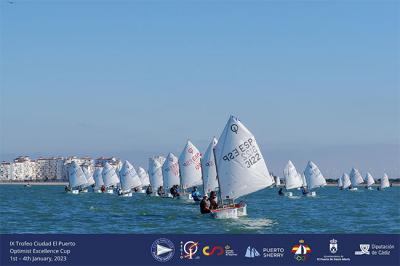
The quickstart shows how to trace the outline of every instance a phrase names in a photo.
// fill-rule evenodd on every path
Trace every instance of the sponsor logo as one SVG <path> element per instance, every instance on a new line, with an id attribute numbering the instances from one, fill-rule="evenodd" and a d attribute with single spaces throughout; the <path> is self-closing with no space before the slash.
<path id="1" fill-rule="evenodd" d="M 333 239 L 331 241 L 330 239 L 329 249 L 332 254 L 333 254 L 337 253 L 338 249 L 338 244 L 337 240 Z"/>
<path id="2" fill-rule="evenodd" d="M 260 256 L 260 254 L 256 249 L 256 248 L 249 246 L 248 246 L 246 250 L 245 257 L 250 258 L 254 258 Z"/>
<path id="3" fill-rule="evenodd" d="M 318 257 L 317 260 L 319 262 L 329 261 L 340 262 L 349 262 L 351 259 L 347 257 L 342 256 L 344 255 L 337 254 L 338 250 L 338 240 L 334 239 L 331 239 L 329 242 L 329 252 L 332 254 L 328 255 L 324 255 L 323 257 Z"/>
<path id="4" fill-rule="evenodd" d="M 206 256 L 214 256 L 212 255 L 220 256 L 224 254 L 225 253 L 225 249 L 223 247 L 219 246 L 213 246 L 211 249 L 210 246 L 205 246 L 202 250 L 203 254 Z"/>
<path id="5" fill-rule="evenodd" d="M 359 245 L 360 249 L 361 250 L 355 251 L 355 255 L 370 255 L 370 250 L 369 252 L 370 246 L 370 244 L 361 244 Z"/>
<path id="6" fill-rule="evenodd" d="M 225 255 L 228 256 L 237 256 L 237 253 L 230 247 L 232 246 L 226 245 L 225 248 Z"/>
<path id="7" fill-rule="evenodd" d="M 235 133 L 236 135 L 238 131 L 238 125 L 236 124 L 232 124 L 230 128 L 231 128 L 231 131 Z"/>
<path id="8" fill-rule="evenodd" d="M 304 240 L 299 240 L 299 244 L 293 246 L 291 252 L 294 253 L 294 258 L 298 261 L 305 261 L 309 253 L 310 255 L 311 251 L 311 248 L 306 244 L 305 244 Z"/>
<path id="9" fill-rule="evenodd" d="M 283 258 L 283 257 L 285 253 L 285 249 L 284 248 L 270 247 L 266 247 L 268 248 L 263 248 L 263 257 L 266 258 Z"/>
<path id="10" fill-rule="evenodd" d="M 161 238 L 154 241 L 151 246 L 151 253 L 154 259 L 160 262 L 166 262 L 172 259 L 174 255 L 175 251 L 175 248 L 173 243 L 168 239 L 164 238 Z"/>
<path id="11" fill-rule="evenodd" d="M 199 259 L 200 257 L 198 256 L 194 257 L 196 254 L 199 248 L 199 242 L 189 241 L 188 241 L 185 243 L 181 242 L 181 259 L 191 259 L 189 260 L 195 259 Z"/>
<path id="12" fill-rule="evenodd" d="M 188 150 L 188 151 L 191 155 L 193 152 L 193 148 L 190 147 Z"/>

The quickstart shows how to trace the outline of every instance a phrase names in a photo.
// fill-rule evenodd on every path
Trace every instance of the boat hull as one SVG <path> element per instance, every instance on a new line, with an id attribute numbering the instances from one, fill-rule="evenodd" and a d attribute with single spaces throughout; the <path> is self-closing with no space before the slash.
<path id="1" fill-rule="evenodd" d="M 352 188 L 348 190 L 352 191 L 357 191 L 359 189 L 357 188 Z"/>
<path id="2" fill-rule="evenodd" d="M 79 191 L 81 193 L 88 193 L 88 189 L 86 188 Z"/>
<path id="3" fill-rule="evenodd" d="M 96 189 L 95 188 L 94 193 L 102 193 L 101 189 Z"/>
<path id="4" fill-rule="evenodd" d="M 79 194 L 79 190 L 71 190 L 71 193 L 74 194 Z"/>
<path id="5" fill-rule="evenodd" d="M 109 194 L 113 194 L 114 192 L 114 190 L 112 189 L 106 189 L 106 193 Z"/>
<path id="6" fill-rule="evenodd" d="M 132 192 L 128 192 L 128 193 L 119 194 L 120 197 L 132 197 L 133 193 L 132 195 Z"/>
<path id="7" fill-rule="evenodd" d="M 186 201 L 194 201 L 192 195 L 187 193 L 183 193 L 185 194 L 180 194 L 178 198 L 179 200 Z"/>
<path id="8" fill-rule="evenodd" d="M 245 204 L 236 204 L 233 206 L 228 206 L 214 210 L 211 210 L 211 217 L 215 219 L 236 219 L 240 217 L 247 216 L 247 205 Z"/>
<path id="9" fill-rule="evenodd" d="M 308 197 L 316 197 L 316 192 L 315 191 L 311 191 L 305 195 Z"/>
<path id="10" fill-rule="evenodd" d="M 291 192 L 285 192 L 284 195 L 288 197 L 292 197 L 293 195 L 293 193 Z"/>
<path id="11" fill-rule="evenodd" d="M 373 188 L 372 187 L 368 187 L 367 190 L 373 190 Z"/>

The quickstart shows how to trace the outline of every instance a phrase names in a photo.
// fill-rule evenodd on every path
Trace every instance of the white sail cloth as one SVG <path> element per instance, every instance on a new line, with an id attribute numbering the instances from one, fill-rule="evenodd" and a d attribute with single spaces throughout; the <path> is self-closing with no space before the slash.
<path id="1" fill-rule="evenodd" d="M 217 171 L 216 168 L 215 162 L 214 149 L 218 142 L 216 138 L 213 138 L 206 151 L 201 161 L 202 165 L 203 186 L 204 194 L 210 193 L 211 191 L 215 191 L 218 187 Z"/>
<path id="2" fill-rule="evenodd" d="M 276 176 L 275 180 L 275 184 L 276 186 L 280 186 L 281 184 L 280 177 L 278 176 Z"/>
<path id="3" fill-rule="evenodd" d="M 128 161 L 125 161 L 120 171 L 119 172 L 121 187 L 122 191 L 129 191 L 134 188 L 139 187 L 141 187 L 142 184 L 138 175 L 135 169 L 132 164 Z"/>
<path id="4" fill-rule="evenodd" d="M 118 176 L 116 172 L 116 169 L 107 162 L 105 162 L 103 169 L 102 174 L 104 185 L 107 188 L 113 186 L 118 186 L 116 185 L 120 182 Z"/>
<path id="5" fill-rule="evenodd" d="M 180 181 L 181 186 L 185 189 L 190 187 L 197 186 L 202 184 L 201 156 L 201 154 L 197 148 L 193 144 L 191 141 L 188 141 L 179 157 L 179 167 L 181 180 Z"/>
<path id="6" fill-rule="evenodd" d="M 375 182 L 374 178 L 372 176 L 369 172 L 367 172 L 365 180 L 366 182 L 368 187 L 372 186 Z"/>
<path id="7" fill-rule="evenodd" d="M 339 188 L 343 187 L 343 176 L 342 176 L 338 178 L 338 187 L 341 187 Z"/>
<path id="8" fill-rule="evenodd" d="M 84 173 L 87 180 L 87 184 L 85 185 L 90 186 L 96 183 L 95 182 L 95 181 L 93 177 L 93 176 L 92 172 L 91 174 L 87 166 L 83 166 L 82 169 Z"/>
<path id="9" fill-rule="evenodd" d="M 315 188 L 324 186 L 326 185 L 326 181 L 321 172 L 319 168 L 311 161 L 310 160 L 304 171 L 305 179 L 306 177 L 307 187 L 310 191 L 311 190 Z"/>
<path id="10" fill-rule="evenodd" d="M 231 115 L 223 131 L 215 148 L 216 163 L 218 174 L 221 196 L 223 199 L 230 198 L 234 199 L 254 192 L 270 186 L 274 184 L 274 179 L 270 174 L 255 138 L 251 132 L 235 117 Z"/>
<path id="11" fill-rule="evenodd" d="M 349 175 L 346 173 L 345 172 L 342 176 L 342 178 L 343 186 L 342 184 L 343 189 L 346 189 L 350 187 L 351 185 L 351 183 Z"/>
<path id="12" fill-rule="evenodd" d="M 78 165 L 74 160 L 70 166 L 69 165 L 68 171 L 69 183 L 71 188 L 83 187 L 84 186 L 87 184 L 87 180 L 85 175 L 83 171 L 79 165 Z"/>
<path id="13" fill-rule="evenodd" d="M 144 168 L 140 167 L 139 166 L 137 172 L 139 177 L 142 184 L 142 186 L 146 186 L 150 185 L 150 181 L 149 176 L 147 172 Z"/>
<path id="14" fill-rule="evenodd" d="M 364 182 L 364 181 L 361 175 L 357 169 L 353 168 L 352 169 L 350 173 L 350 177 L 351 183 L 353 187 L 358 185 Z"/>
<path id="15" fill-rule="evenodd" d="M 380 189 L 383 189 L 391 186 L 390 185 L 389 179 L 387 174 L 385 173 L 383 177 L 381 178 L 380 185 Z"/>
<path id="16" fill-rule="evenodd" d="M 165 161 L 165 157 L 161 156 L 156 156 L 149 158 L 149 177 L 151 186 L 153 190 L 153 191 L 157 191 L 157 189 L 161 186 L 163 186 L 163 182 L 162 165 L 163 165 Z"/>
<path id="17" fill-rule="evenodd" d="M 173 153 L 169 153 L 162 167 L 163 181 L 163 185 L 164 189 L 168 189 L 175 185 L 180 185 L 179 164 L 178 159 Z"/>
<path id="18" fill-rule="evenodd" d="M 102 176 L 103 167 L 96 167 L 93 175 L 95 181 L 95 185 L 94 189 L 100 189 L 104 184 Z"/>
<path id="19" fill-rule="evenodd" d="M 283 174 L 285 178 L 285 187 L 287 190 L 292 189 L 299 188 L 303 186 L 303 183 L 301 175 L 298 173 L 293 163 L 289 160 L 287 164 L 284 169 Z"/>

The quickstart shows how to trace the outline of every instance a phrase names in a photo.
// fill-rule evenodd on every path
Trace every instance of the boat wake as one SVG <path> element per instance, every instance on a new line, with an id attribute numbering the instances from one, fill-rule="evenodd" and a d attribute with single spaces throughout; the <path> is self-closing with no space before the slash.
<path id="1" fill-rule="evenodd" d="M 236 219 L 235 222 L 236 223 L 246 229 L 257 230 L 264 229 L 270 227 L 271 227 L 277 224 L 277 223 L 278 222 L 271 219 L 261 218 L 256 219 L 250 218 L 243 218 L 239 219 Z"/>

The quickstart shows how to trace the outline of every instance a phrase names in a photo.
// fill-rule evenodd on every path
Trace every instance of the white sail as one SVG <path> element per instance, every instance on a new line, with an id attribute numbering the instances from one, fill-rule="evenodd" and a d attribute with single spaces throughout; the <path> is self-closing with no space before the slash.
<path id="1" fill-rule="evenodd" d="M 94 189 L 100 189 L 104 184 L 102 176 L 103 167 L 96 167 L 96 168 L 93 175 L 95 181 L 95 185 Z"/>
<path id="2" fill-rule="evenodd" d="M 284 169 L 283 174 L 285 178 L 285 187 L 287 190 L 292 189 L 298 188 L 303 186 L 303 182 L 301 176 L 297 171 L 293 163 L 289 160 L 287 164 Z"/>
<path id="3" fill-rule="evenodd" d="M 202 165 L 203 186 L 204 194 L 210 193 L 211 191 L 215 191 L 218 187 L 217 171 L 216 170 L 214 151 L 213 151 L 217 143 L 218 142 L 216 138 L 213 138 L 206 151 L 201 161 Z"/>
<path id="4" fill-rule="evenodd" d="M 168 189 L 175 185 L 180 185 L 179 164 L 178 159 L 174 154 L 170 153 L 169 153 L 162 167 L 163 181 L 163 185 L 164 189 Z"/>
<path id="5" fill-rule="evenodd" d="M 119 179 L 116 172 L 116 169 L 107 162 L 105 162 L 102 174 L 104 185 L 107 188 L 113 186 L 117 186 L 118 182 L 119 184 Z"/>
<path id="6" fill-rule="evenodd" d="M 86 186 L 90 186 L 94 184 L 95 184 L 95 179 L 94 181 L 93 174 L 89 171 L 88 167 L 84 166 L 83 165 L 82 169 L 84 173 L 87 180 L 87 182 Z"/>
<path id="7" fill-rule="evenodd" d="M 381 178 L 380 183 L 380 188 L 383 189 L 391 186 L 390 185 L 389 179 L 387 174 L 385 173 L 383 177 Z"/>
<path id="8" fill-rule="evenodd" d="M 270 174 L 255 138 L 251 132 L 235 117 L 231 115 L 223 131 L 215 148 L 216 163 L 218 174 L 221 196 L 223 199 L 228 198 L 234 199 L 254 192 L 270 186 L 274 184 L 274 179 Z"/>
<path id="9" fill-rule="evenodd" d="M 142 184 L 142 186 L 146 186 L 150 185 L 150 181 L 149 176 L 147 172 L 144 168 L 140 167 L 139 166 L 137 172 L 139 177 Z"/>
<path id="10" fill-rule="evenodd" d="M 351 183 L 349 175 L 346 173 L 345 172 L 342 176 L 342 178 L 343 186 L 342 184 L 343 189 L 346 189 L 351 186 Z"/>
<path id="11" fill-rule="evenodd" d="M 306 178 L 307 186 L 308 189 L 311 190 L 318 187 L 321 187 L 326 185 L 326 181 L 318 167 L 311 161 L 309 161 L 307 166 L 305 170 L 304 169 L 304 174 Z"/>
<path id="12" fill-rule="evenodd" d="M 83 171 L 79 165 L 78 165 L 74 160 L 70 166 L 69 165 L 68 171 L 69 183 L 71 188 L 75 188 L 84 186 L 87 184 L 87 180 Z"/>
<path id="13" fill-rule="evenodd" d="M 352 186 L 354 187 L 360 184 L 361 183 L 365 182 L 364 181 L 361 175 L 357 169 L 353 168 L 352 169 L 350 173 L 350 178 Z"/>
<path id="14" fill-rule="evenodd" d="M 365 180 L 366 182 L 368 187 L 372 186 L 375 182 L 374 178 L 372 176 L 369 172 L 367 172 Z"/>
<path id="15" fill-rule="evenodd" d="M 153 190 L 153 191 L 157 191 L 157 189 L 161 186 L 163 186 L 163 181 L 162 166 L 165 161 L 165 157 L 161 156 L 155 156 L 150 158 L 149 159 L 149 177 L 151 186 Z"/>
<path id="16" fill-rule="evenodd" d="M 139 187 L 141 187 L 142 184 L 138 175 L 135 169 L 132 164 L 129 163 L 129 161 L 125 161 L 122 166 L 121 170 L 119 172 L 121 187 L 122 191 L 129 191 L 134 188 Z"/>
<path id="17" fill-rule="evenodd" d="M 338 178 L 338 187 L 343 187 L 343 176 L 342 176 Z"/>
<path id="18" fill-rule="evenodd" d="M 301 173 L 302 182 L 303 184 L 302 185 L 303 187 L 307 187 L 307 183 L 304 173 Z"/>
<path id="19" fill-rule="evenodd" d="M 281 184 L 280 177 L 278 176 L 276 176 L 275 180 L 275 184 L 276 186 L 280 186 Z"/>
<path id="20" fill-rule="evenodd" d="M 181 179 L 181 185 L 183 188 L 187 188 L 200 185 L 202 184 L 201 156 L 201 154 L 197 148 L 188 140 L 179 158 L 179 167 Z"/>

